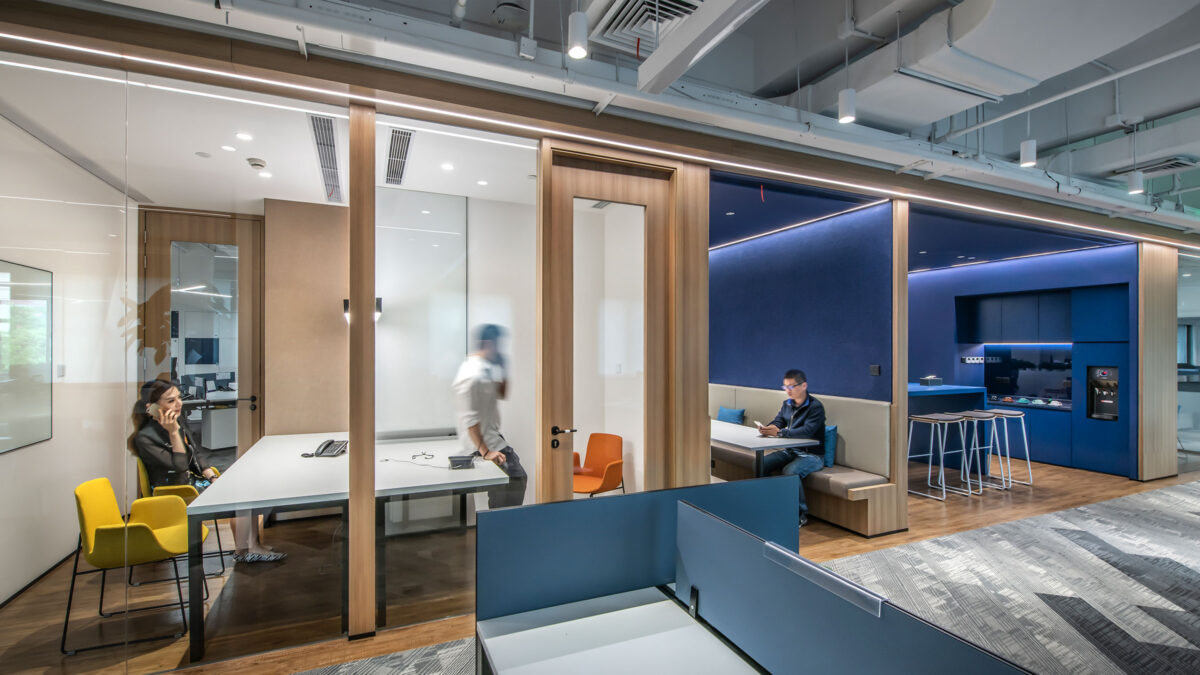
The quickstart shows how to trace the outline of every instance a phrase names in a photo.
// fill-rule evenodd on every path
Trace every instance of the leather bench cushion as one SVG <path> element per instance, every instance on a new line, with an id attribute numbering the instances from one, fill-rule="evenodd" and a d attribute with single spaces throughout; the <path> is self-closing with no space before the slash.
<path id="1" fill-rule="evenodd" d="M 879 475 L 835 464 L 809 475 L 805 480 L 805 488 L 814 490 L 835 496 L 844 499 L 848 497 L 848 491 L 852 489 L 874 485 L 885 484 L 887 479 Z"/>

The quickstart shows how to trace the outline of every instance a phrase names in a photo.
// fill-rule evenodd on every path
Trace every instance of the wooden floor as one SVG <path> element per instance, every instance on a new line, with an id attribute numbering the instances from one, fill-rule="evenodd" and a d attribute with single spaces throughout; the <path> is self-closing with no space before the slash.
<path id="1" fill-rule="evenodd" d="M 984 494 L 968 497 L 950 494 L 945 502 L 909 495 L 909 527 L 908 531 L 868 539 L 821 521 L 813 520 L 800 531 L 799 554 L 817 562 L 821 562 L 983 527 L 990 525 L 1078 507 L 1088 504 L 1200 479 L 1200 472 L 1146 482 L 1139 482 L 1126 478 L 1045 464 L 1033 463 L 1034 486 L 1015 485 L 1008 491 L 985 489 Z M 909 472 L 913 490 L 925 488 L 925 464 L 911 463 Z M 1015 478 L 1021 479 L 1024 472 L 1014 467 Z"/>
<path id="2" fill-rule="evenodd" d="M 209 648 L 205 663 L 188 669 L 186 638 L 63 656 L 57 650 L 70 568 L 69 560 L 0 610 L 0 672 L 73 673 L 121 672 L 144 673 L 183 668 L 190 673 L 229 672 L 290 673 L 473 636 L 474 531 L 408 536 L 389 543 L 389 578 L 408 582 L 389 585 L 389 622 L 417 624 L 379 632 L 375 637 L 351 642 L 338 637 L 340 597 L 340 521 L 335 518 L 280 523 L 268 531 L 268 541 L 292 555 L 277 571 L 269 565 L 244 565 L 224 579 L 210 579 Z M 910 495 L 910 530 L 869 539 L 814 519 L 800 531 L 800 554 L 819 562 L 1065 509 L 1199 479 L 1200 472 L 1144 483 L 1124 478 L 1035 463 L 1035 486 L 1017 486 L 1006 492 L 987 490 L 982 497 L 951 496 L 943 503 Z M 77 645 L 103 635 L 108 640 L 121 639 L 121 620 L 98 621 L 95 612 L 99 575 L 90 575 L 78 588 L 70 640 Z M 153 612 L 129 623 L 130 636 L 178 626 L 178 613 Z M 130 588 L 130 603 L 160 602 L 174 594 L 173 583 Z M 121 602 L 122 584 L 111 576 L 107 602 Z M 921 466 L 912 466 L 914 480 Z M 457 614 L 453 619 L 429 620 Z"/>

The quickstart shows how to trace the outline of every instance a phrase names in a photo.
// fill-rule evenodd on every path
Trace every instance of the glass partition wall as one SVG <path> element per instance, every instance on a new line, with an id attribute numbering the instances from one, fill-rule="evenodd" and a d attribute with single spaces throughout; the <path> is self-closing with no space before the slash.
<path id="1" fill-rule="evenodd" d="M 538 463 L 534 447 L 534 370 L 536 210 L 536 141 L 392 116 L 380 113 L 376 119 L 375 233 L 376 253 L 376 401 L 377 567 L 380 574 L 380 625 L 405 625 L 469 613 L 474 609 L 475 550 L 474 523 L 477 509 L 533 502 L 533 477 Z"/>
<path id="2" fill-rule="evenodd" d="M 1180 253 L 1178 266 L 1177 325 L 1176 353 L 1178 389 L 1177 454 L 1179 473 L 1200 472 L 1200 260 Z"/>
<path id="3" fill-rule="evenodd" d="M 348 115 L 343 107 L 16 54 L 0 54 L 0 172 L 7 186 L 0 198 L 0 466 L 7 477 L 1 521 L 8 547 L 0 562 L 0 624 L 6 631 L 0 669 L 156 671 L 344 635 L 347 457 L 323 441 L 347 438 L 348 340 L 344 299 L 348 297 Z"/>

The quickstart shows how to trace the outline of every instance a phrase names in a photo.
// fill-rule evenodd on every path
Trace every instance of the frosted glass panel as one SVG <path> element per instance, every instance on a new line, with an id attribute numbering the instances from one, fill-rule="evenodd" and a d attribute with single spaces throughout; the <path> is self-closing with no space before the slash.
<path id="1" fill-rule="evenodd" d="M 52 276 L 49 272 L 0 260 L 0 453 L 51 438 L 51 356 Z"/>
<path id="2" fill-rule="evenodd" d="M 449 385 L 466 353 L 466 198 L 458 196 L 442 195 L 379 186 L 376 191 L 376 294 L 383 309 L 376 326 L 376 427 L 379 434 L 406 434 L 417 431 L 453 431 L 455 425 L 453 393 Z"/>

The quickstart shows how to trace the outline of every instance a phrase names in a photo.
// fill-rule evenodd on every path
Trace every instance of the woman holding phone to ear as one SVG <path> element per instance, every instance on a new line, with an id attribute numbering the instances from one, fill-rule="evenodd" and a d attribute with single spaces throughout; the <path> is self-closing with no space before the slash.
<path id="1" fill-rule="evenodd" d="M 151 489 L 164 485 L 192 485 L 202 491 L 217 475 L 193 437 L 182 415 L 182 397 L 177 386 L 166 380 L 157 379 L 142 385 L 141 394 L 133 412 L 135 432 L 131 439 L 131 448 L 142 461 L 147 473 Z M 258 540 L 258 527 L 252 526 L 252 512 L 240 514 L 234 519 L 234 532 L 237 550 L 233 558 L 239 562 L 274 562 L 286 558 L 287 554 L 273 551 Z"/>

